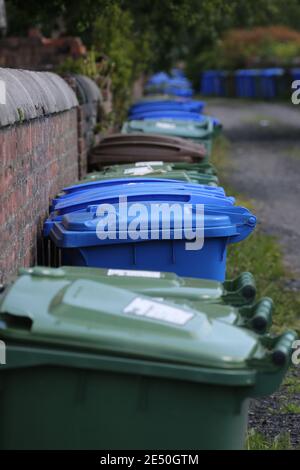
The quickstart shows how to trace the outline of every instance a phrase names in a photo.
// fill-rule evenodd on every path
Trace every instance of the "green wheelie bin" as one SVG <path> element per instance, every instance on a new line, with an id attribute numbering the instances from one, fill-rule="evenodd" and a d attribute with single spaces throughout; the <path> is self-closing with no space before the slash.
<path id="1" fill-rule="evenodd" d="M 99 172 L 105 171 L 109 171 L 113 168 L 116 168 L 119 172 L 136 167 L 144 167 L 146 166 L 151 168 L 153 172 L 158 170 L 170 172 L 173 171 L 186 171 L 202 175 L 212 175 L 217 176 L 217 171 L 215 167 L 210 163 L 206 162 L 201 163 L 179 162 L 152 161 L 139 161 L 134 163 L 130 163 L 99 166 L 99 171 L 95 171 L 87 173 L 83 180 L 88 181 L 97 179 Z"/>
<path id="2" fill-rule="evenodd" d="M 126 134 L 133 133 L 145 133 L 171 136 L 184 138 L 204 145 L 206 150 L 206 156 L 204 161 L 208 161 L 212 151 L 213 140 L 218 130 L 214 128 L 213 120 L 209 117 L 200 122 L 177 120 L 170 118 L 163 118 L 155 120 L 136 120 L 126 121 L 123 125 L 121 132 Z"/>
<path id="3" fill-rule="evenodd" d="M 220 316 L 211 316 L 212 305 L 204 302 L 197 307 L 166 301 L 85 277 L 68 276 L 64 270 L 43 268 L 24 271 L 14 283 L 3 292 L 0 302 L 0 336 L 6 347 L 6 363 L 0 367 L 1 395 L 0 449 L 95 449 L 99 450 L 128 449 L 243 449 L 246 430 L 249 398 L 272 393 L 278 388 L 289 366 L 291 353 L 296 334 L 290 330 L 278 336 L 258 335 L 252 330 L 226 321 Z"/>
<path id="4" fill-rule="evenodd" d="M 79 267 L 65 266 L 61 268 L 63 274 L 69 278 L 75 279 L 79 277 L 106 283 L 113 286 L 129 290 L 166 301 L 181 304 L 187 304 L 197 309 L 201 303 L 211 304 L 210 315 L 216 317 L 220 316 L 230 322 L 253 330 L 262 335 L 270 329 L 272 323 L 273 303 L 271 299 L 267 297 L 255 301 L 256 289 L 255 281 L 251 273 L 245 272 L 233 280 L 227 280 L 222 283 L 210 280 L 181 277 L 173 273 L 146 271 L 114 269 L 88 268 L 83 270 Z M 40 268 L 33 268 L 32 272 L 38 273 Z"/>
<path id="5" fill-rule="evenodd" d="M 74 280 L 80 278 L 106 283 L 113 286 L 134 291 L 155 297 L 171 300 L 175 302 L 183 299 L 189 302 L 203 302 L 224 305 L 230 305 L 240 307 L 256 304 L 256 283 L 252 274 L 248 272 L 244 272 L 235 278 L 222 282 L 204 279 L 178 276 L 177 274 L 168 272 L 134 270 L 93 268 L 84 268 L 72 266 L 63 266 L 59 268 L 50 268 L 39 266 L 19 271 L 25 274 L 44 277 L 50 276 L 63 277 Z"/>

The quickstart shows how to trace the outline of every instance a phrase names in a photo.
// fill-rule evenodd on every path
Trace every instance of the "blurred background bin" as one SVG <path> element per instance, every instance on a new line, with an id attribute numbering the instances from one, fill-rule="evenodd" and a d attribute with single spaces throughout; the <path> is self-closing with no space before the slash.
<path id="1" fill-rule="evenodd" d="M 236 91 L 235 80 L 235 76 L 233 71 L 228 71 L 224 72 L 224 80 L 225 96 L 231 98 L 236 97 Z"/>
<path id="2" fill-rule="evenodd" d="M 155 120 L 160 119 L 171 119 L 178 120 L 197 121 L 201 122 L 207 118 L 203 115 L 196 112 L 181 110 L 171 110 L 165 109 L 163 110 L 157 110 L 155 111 L 151 110 L 143 111 L 139 111 L 132 113 L 128 116 L 128 120 L 142 120 L 146 119 L 150 120 L 151 119 Z"/>
<path id="3" fill-rule="evenodd" d="M 170 78 L 168 74 L 164 72 L 159 72 L 151 76 L 146 83 L 145 86 L 145 93 L 147 94 L 160 93 L 164 93 L 165 91 L 166 84 L 169 80 Z"/>
<path id="4" fill-rule="evenodd" d="M 194 93 L 191 83 L 187 78 L 183 77 L 181 78 L 173 78 L 169 79 L 164 90 L 166 94 L 168 94 L 181 97 L 192 97 Z"/>
<path id="5" fill-rule="evenodd" d="M 242 69 L 244 70 L 239 70 L 235 72 L 235 80 L 236 86 L 237 96 L 248 99 L 255 98 L 261 96 L 260 81 L 261 71 L 257 69 Z"/>
<path id="6" fill-rule="evenodd" d="M 260 71 L 261 76 L 260 81 L 260 87 L 261 97 L 265 99 L 275 99 L 280 97 L 284 95 L 284 84 L 283 80 L 284 70 L 281 68 L 267 68 Z"/>
<path id="7" fill-rule="evenodd" d="M 204 144 L 206 155 L 205 161 L 208 161 L 212 151 L 213 140 L 216 135 L 218 128 L 212 118 L 205 116 L 200 122 L 172 119 L 169 118 L 153 120 L 149 119 L 126 121 L 123 125 L 121 132 L 124 133 L 138 133 L 136 132 L 147 133 L 165 135 L 179 137 L 199 143 Z"/>
<path id="8" fill-rule="evenodd" d="M 166 100 L 160 100 L 150 101 L 146 102 L 142 101 L 135 103 L 130 107 L 128 115 L 130 116 L 134 115 L 138 113 L 144 113 L 154 111 L 184 111 L 200 113 L 203 111 L 205 104 L 203 101 L 195 100 L 175 100 L 170 99 Z"/>
<path id="9" fill-rule="evenodd" d="M 212 70 L 208 71 L 204 71 L 201 76 L 200 93 L 205 96 L 226 96 L 226 91 L 225 82 L 226 72 L 218 70 Z"/>

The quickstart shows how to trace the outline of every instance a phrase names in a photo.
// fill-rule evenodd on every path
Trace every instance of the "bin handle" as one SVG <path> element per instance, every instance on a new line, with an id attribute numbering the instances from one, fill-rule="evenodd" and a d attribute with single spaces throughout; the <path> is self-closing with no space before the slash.
<path id="1" fill-rule="evenodd" d="M 240 291 L 244 298 L 248 300 L 253 299 L 255 298 L 256 294 L 256 285 L 255 280 L 253 276 L 250 272 L 243 272 L 236 280 L 236 286 L 238 291 Z"/>
<path id="2" fill-rule="evenodd" d="M 251 214 L 245 219 L 243 224 L 239 225 L 238 226 L 239 233 L 229 238 L 229 243 L 234 243 L 239 242 L 243 240 L 248 237 L 248 236 L 254 229 L 256 225 L 257 221 L 257 217 Z"/>
<path id="3" fill-rule="evenodd" d="M 264 333 L 272 322 L 273 302 L 271 298 L 266 297 L 260 300 L 257 304 L 255 309 L 254 314 L 250 320 L 251 325 L 254 330 L 260 333 Z"/>

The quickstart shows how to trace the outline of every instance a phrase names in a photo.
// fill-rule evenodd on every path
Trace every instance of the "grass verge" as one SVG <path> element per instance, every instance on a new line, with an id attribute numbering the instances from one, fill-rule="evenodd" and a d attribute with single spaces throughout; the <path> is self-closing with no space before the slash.
<path id="1" fill-rule="evenodd" d="M 241 243 L 230 245 L 228 251 L 227 274 L 228 278 L 233 277 L 244 271 L 250 271 L 255 277 L 257 285 L 258 297 L 268 296 L 273 299 L 275 306 L 275 310 L 273 319 L 274 323 L 274 331 L 279 332 L 290 327 L 296 330 L 300 333 L 300 293 L 290 290 L 286 288 L 287 280 L 292 277 L 285 267 L 283 262 L 283 258 L 280 246 L 276 238 L 264 233 L 263 228 L 258 225 L 253 234 Z M 237 204 L 248 208 L 255 213 L 255 208 L 253 202 L 239 194 L 232 188 L 228 182 L 228 175 L 232 168 L 232 163 L 229 156 L 230 148 L 230 144 L 223 136 L 219 136 L 216 140 L 212 160 L 221 175 L 221 183 L 224 187 L 227 194 L 235 196 L 237 200 Z"/>
<path id="2" fill-rule="evenodd" d="M 278 333 L 283 330 L 294 329 L 300 334 L 300 293 L 287 289 L 288 281 L 292 276 L 284 266 L 283 257 L 277 238 L 264 233 L 263 227 L 259 226 L 251 236 L 241 243 L 231 245 L 228 250 L 227 273 L 228 278 L 234 277 L 243 271 L 250 271 L 255 277 L 257 285 L 257 298 L 268 296 L 273 299 L 275 307 L 273 318 L 273 331 Z M 255 213 L 255 207 L 253 202 L 235 191 L 229 183 L 229 175 L 233 168 L 233 163 L 230 158 L 230 142 L 220 135 L 216 140 L 212 157 L 212 161 L 221 176 L 221 183 L 228 194 L 236 197 L 237 204 L 246 207 Z M 246 450 L 293 450 L 289 433 L 281 433 L 273 440 L 252 428 L 247 435 Z M 279 413 L 300 413 L 299 401 L 293 402 L 300 390 L 299 377 L 288 375 L 283 385 L 286 395 L 284 402 L 280 406 Z"/>
<path id="3" fill-rule="evenodd" d="M 246 450 L 293 450 L 293 448 L 290 441 L 290 437 L 288 433 L 282 434 L 277 436 L 272 440 L 267 438 L 262 434 L 257 432 L 252 429 L 249 433 L 246 443 Z"/>

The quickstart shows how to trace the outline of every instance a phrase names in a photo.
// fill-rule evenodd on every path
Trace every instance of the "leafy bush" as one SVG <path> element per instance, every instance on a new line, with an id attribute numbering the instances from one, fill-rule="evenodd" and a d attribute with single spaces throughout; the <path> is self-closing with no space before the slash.
<path id="1" fill-rule="evenodd" d="M 250 29 L 234 29 L 229 31 L 224 35 L 222 40 L 216 43 L 215 47 L 210 50 L 208 55 L 203 54 L 197 59 L 201 61 L 204 68 L 222 68 L 233 69 L 246 67 L 275 65 L 284 66 L 292 65 L 295 60 L 300 56 L 300 32 L 281 26 L 271 26 L 269 27 L 258 27 Z"/>

